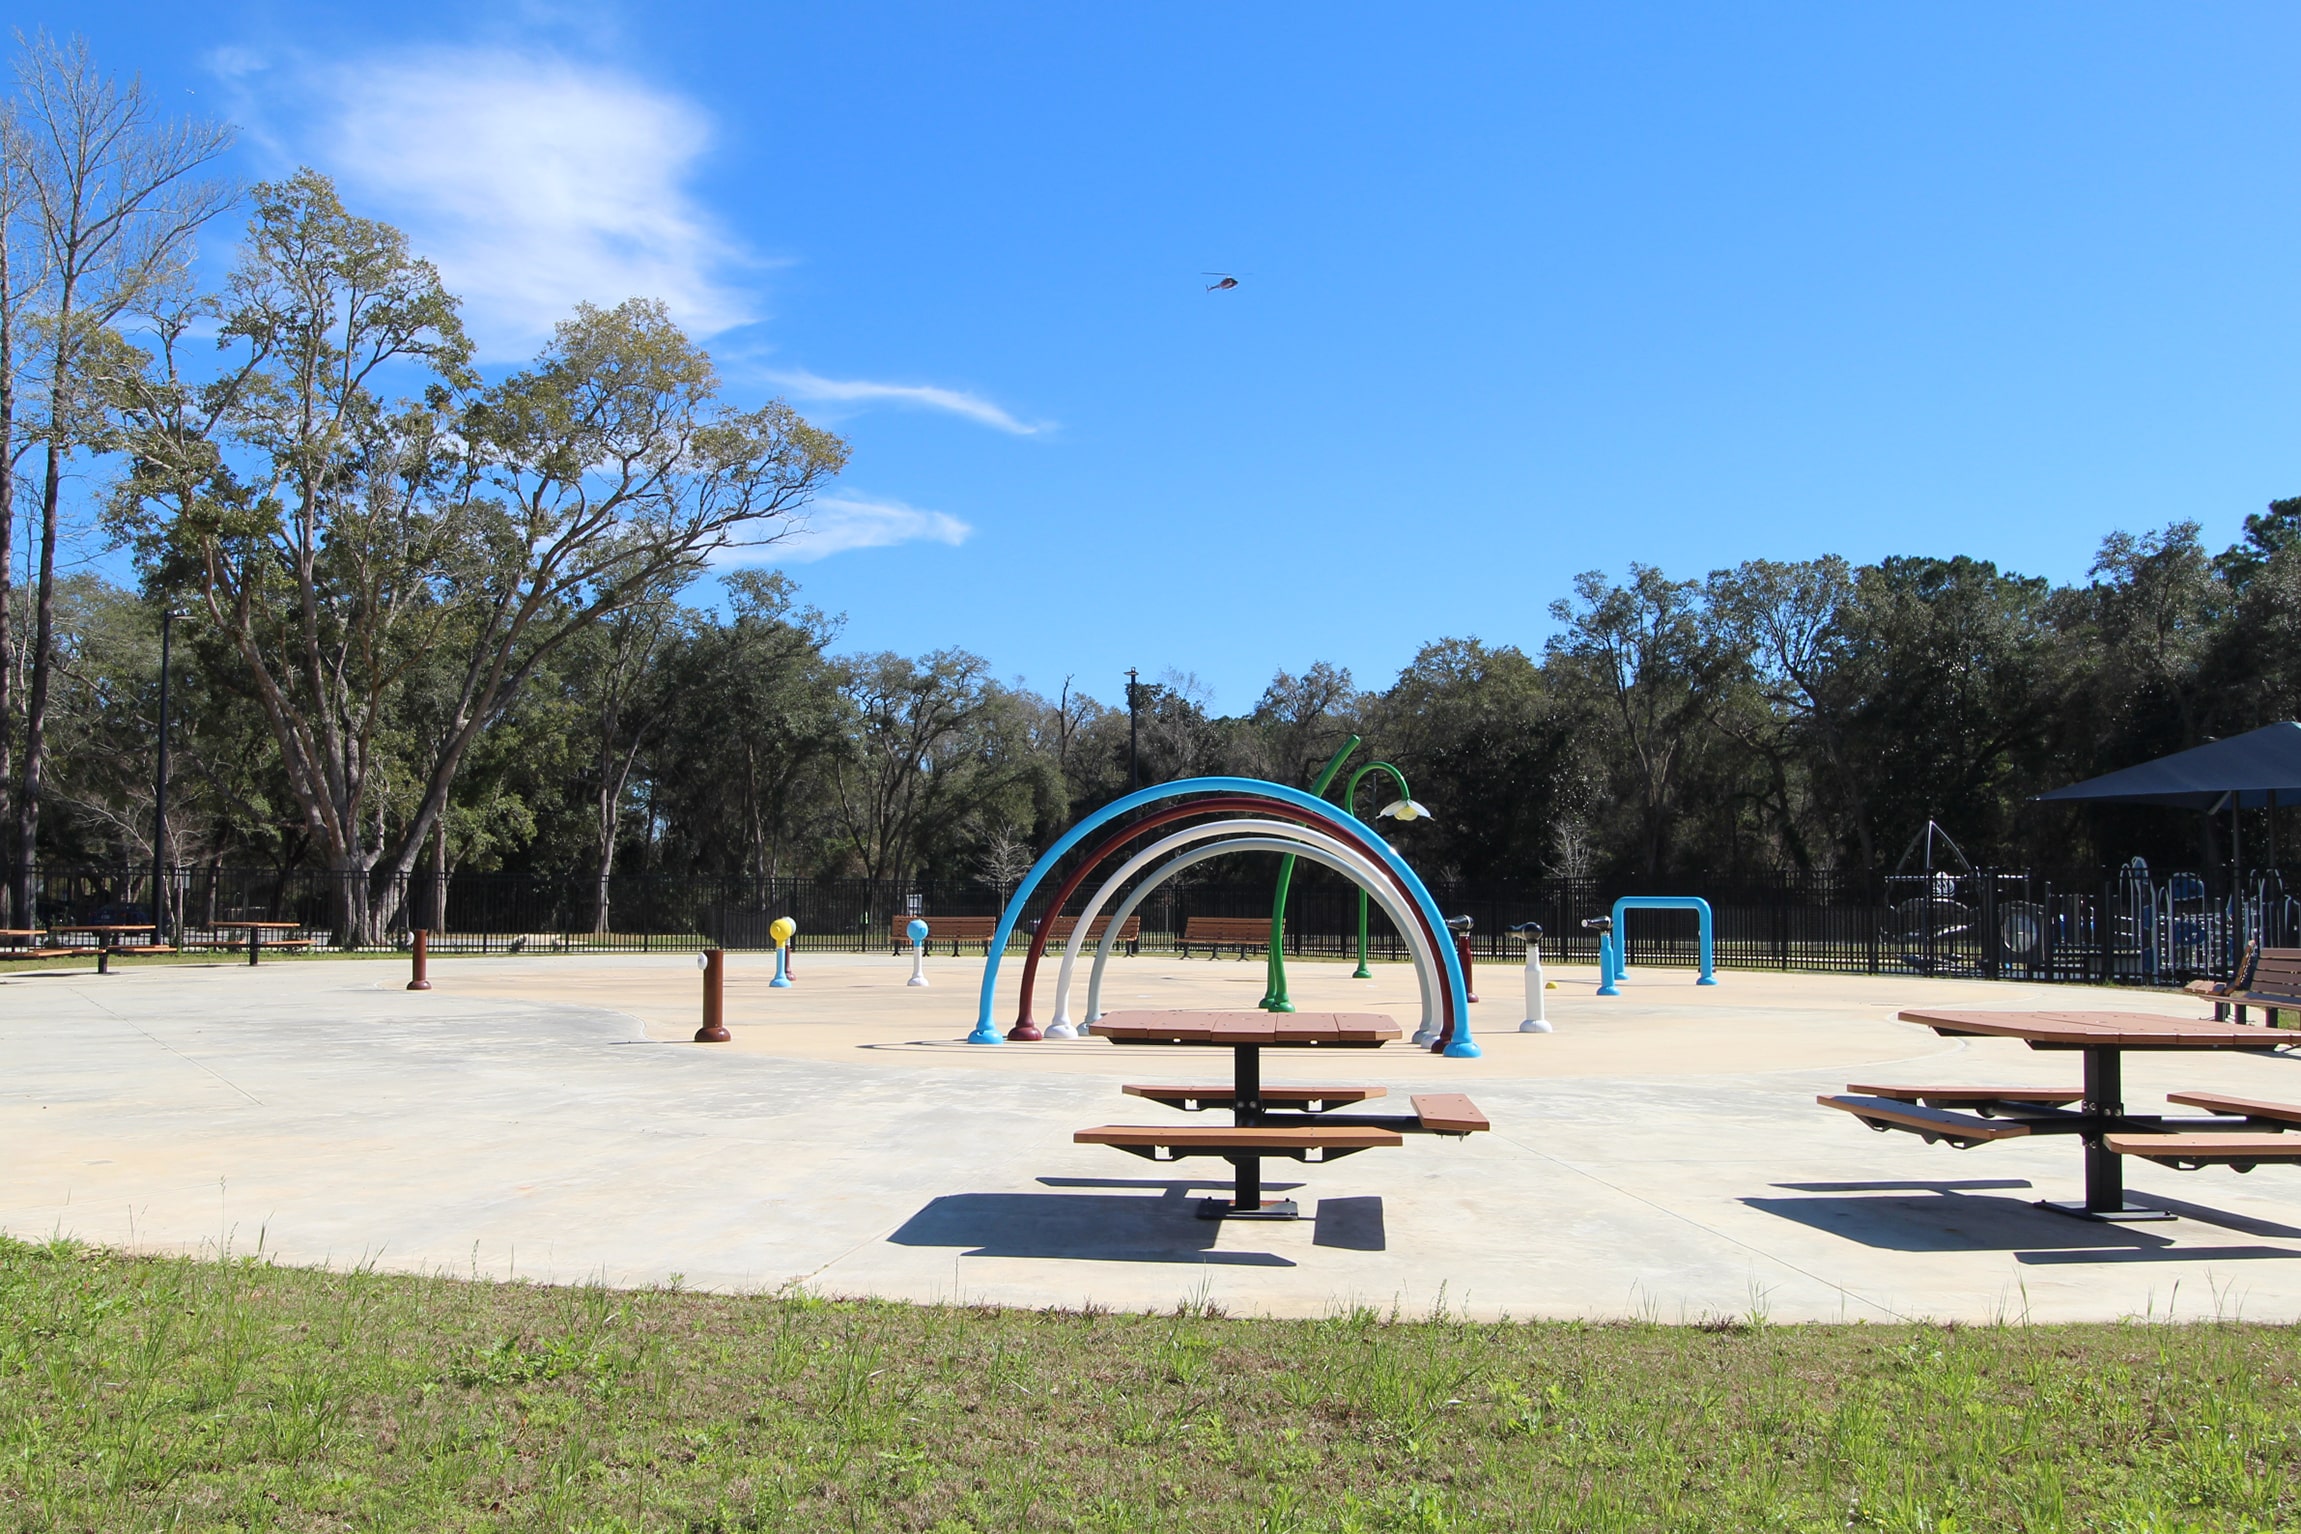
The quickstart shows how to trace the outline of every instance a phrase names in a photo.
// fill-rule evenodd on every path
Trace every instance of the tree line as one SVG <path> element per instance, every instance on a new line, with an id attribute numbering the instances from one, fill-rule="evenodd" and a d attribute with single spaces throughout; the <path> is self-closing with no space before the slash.
<path id="1" fill-rule="evenodd" d="M 1691 579 L 1648 566 L 1584 575 L 1519 637 L 1436 639 L 1379 687 L 1326 662 L 1276 674 L 1251 710 L 1222 716 L 1190 675 L 1032 690 L 958 646 L 919 656 L 854 653 L 786 573 L 725 567 L 729 551 L 790 536 L 848 448 L 783 405 L 729 401 L 707 355 L 650 300 L 576 309 L 531 364 L 491 380 L 475 367 L 455 297 L 400 231 L 348 209 L 311 170 L 242 191 L 210 176 L 229 132 L 163 118 L 141 88 L 102 76 L 81 46 L 27 41 L 0 137 L 0 816 L 10 908 L 30 912 L 41 867 L 144 865 L 153 848 L 160 614 L 178 612 L 165 855 L 173 864 L 328 869 L 342 876 L 342 931 L 372 934 L 411 875 L 520 870 L 580 885 L 604 928 L 619 874 L 1010 881 L 1075 818 L 1143 782 L 1222 772 L 1304 784 L 1351 734 L 1400 767 L 1434 817 L 1395 837 L 1435 877 L 1500 887 L 1552 876 L 1696 880 L 1781 870 L 1887 870 L 1930 819 L 1983 861 L 2071 866 L 2129 856 L 2211 864 L 2218 829 L 2194 816 L 2031 805 L 2040 790 L 2301 712 L 2301 499 L 2273 502 L 2217 553 L 2192 519 L 2103 538 L 2085 580 L 2059 586 L 1969 556 L 1750 562 Z M 133 588 L 59 565 L 78 508 L 134 560 Z M 245 222 L 231 271 L 213 290 L 193 282 L 193 238 L 235 209 Z"/>

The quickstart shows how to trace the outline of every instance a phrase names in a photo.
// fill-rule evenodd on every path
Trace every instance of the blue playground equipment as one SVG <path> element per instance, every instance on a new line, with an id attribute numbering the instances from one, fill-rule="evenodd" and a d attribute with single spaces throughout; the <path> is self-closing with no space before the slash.
<path id="1" fill-rule="evenodd" d="M 1707 901 L 1699 897 L 1627 896 L 1615 900 L 1609 929 L 1601 929 L 1600 954 L 1601 983 L 1597 995 L 1620 995 L 1618 985 L 1626 973 L 1626 941 L 1625 914 L 1632 910 L 1691 910 L 1698 916 L 1698 985 L 1715 985 L 1713 912 Z"/>

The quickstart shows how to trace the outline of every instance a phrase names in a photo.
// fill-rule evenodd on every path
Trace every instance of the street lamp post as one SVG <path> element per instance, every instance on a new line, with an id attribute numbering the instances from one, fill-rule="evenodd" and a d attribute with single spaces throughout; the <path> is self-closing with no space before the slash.
<path id="1" fill-rule="evenodd" d="M 169 779 L 171 638 L 173 621 L 183 615 L 170 608 L 162 611 L 162 641 L 159 678 L 157 759 L 155 787 L 155 824 L 153 840 L 152 910 L 154 918 L 154 944 L 167 944 L 169 935 L 166 894 L 167 798 Z"/>
<path id="2" fill-rule="evenodd" d="M 1138 669 L 1130 667 L 1127 674 L 1128 678 L 1126 695 L 1129 714 L 1129 757 L 1130 791 L 1141 788 L 1138 755 L 1139 732 L 1138 725 Z"/>

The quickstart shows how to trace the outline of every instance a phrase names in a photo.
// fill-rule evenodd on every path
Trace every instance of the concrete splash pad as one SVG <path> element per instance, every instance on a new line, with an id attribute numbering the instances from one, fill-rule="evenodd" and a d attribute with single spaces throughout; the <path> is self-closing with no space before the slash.
<path id="1" fill-rule="evenodd" d="M 286 1261 L 629 1285 L 664 1283 L 1019 1305 L 1159 1309 L 1204 1299 L 1238 1313 L 1321 1314 L 1353 1305 L 1524 1317 L 2041 1320 L 2301 1316 L 2301 1172 L 2128 1169 L 2133 1194 L 2181 1217 L 2141 1228 L 2091 1225 L 2031 1208 L 2078 1185 L 2076 1145 L 2049 1140 L 1961 1151 L 1873 1133 L 1812 1101 L 1857 1079 L 2053 1086 L 2075 1079 L 2077 1060 L 1995 1040 L 1947 1040 L 1892 1018 L 1903 1005 L 2089 1006 L 2197 1015 L 2190 1000 L 2146 993 L 1946 980 L 1729 973 L 1699 990 L 1690 971 L 1634 970 L 1621 998 L 1596 999 L 1593 970 L 1554 970 L 1553 1035 L 1517 1035 L 1517 973 L 1482 969 L 1481 1061 L 1443 1061 L 1398 1045 L 1342 1059 L 1271 1057 L 1269 1080 L 1356 1080 L 1473 1095 L 1496 1131 L 1267 1173 L 1304 1207 L 1298 1224 L 1222 1225 L 1194 1219 L 1195 1199 L 1226 1178 L 1220 1161 L 1159 1166 L 1070 1140 L 1073 1129 L 1170 1112 L 1118 1095 L 1121 1082 L 1221 1076 L 1226 1054 L 1122 1049 L 1097 1041 L 966 1047 L 981 961 L 933 960 L 931 989 L 907 989 L 908 959 L 803 954 L 792 990 L 769 990 L 766 955 L 730 957 L 727 1045 L 693 1045 L 700 983 L 692 955 L 440 959 L 431 993 L 406 993 L 401 964 L 321 961 L 0 978 L 0 1230 L 34 1240 L 55 1233 L 144 1250 L 262 1252 Z M 1114 961 L 1110 1005 L 1236 1009 L 1260 992 L 1259 964 L 1150 957 Z M 2202 1087 L 2301 1102 L 2301 1059 L 2130 1057 L 2126 1101 L 2146 1112 L 2166 1090 Z M 1417 1015 L 1405 965 L 1354 983 L 1343 964 L 1291 967 L 1298 1006 Z"/>

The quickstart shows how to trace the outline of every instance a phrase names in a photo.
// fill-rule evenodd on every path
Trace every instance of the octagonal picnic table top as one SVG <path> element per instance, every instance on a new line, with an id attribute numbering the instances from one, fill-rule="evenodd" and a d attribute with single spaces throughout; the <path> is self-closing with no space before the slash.
<path id="1" fill-rule="evenodd" d="M 2024 1040 L 2034 1048 L 2070 1048 L 2101 1047 L 2142 1050 L 2208 1049 L 2274 1049 L 2298 1037 L 2268 1028 L 2214 1020 L 2107 1011 L 1973 1011 L 1958 1009 L 1912 1008 L 1898 1013 L 1901 1020 L 1927 1025 L 1946 1035 L 2005 1036 Z"/>
<path id="2" fill-rule="evenodd" d="M 1373 1048 L 1403 1036 L 1399 1025 L 1387 1015 L 1368 1013 L 1270 1013 L 1257 1010 L 1214 1012 L 1110 1012 L 1093 1022 L 1091 1036 L 1105 1038 L 1116 1044 L 1185 1044 L 1221 1047 L 1342 1047 Z"/>

